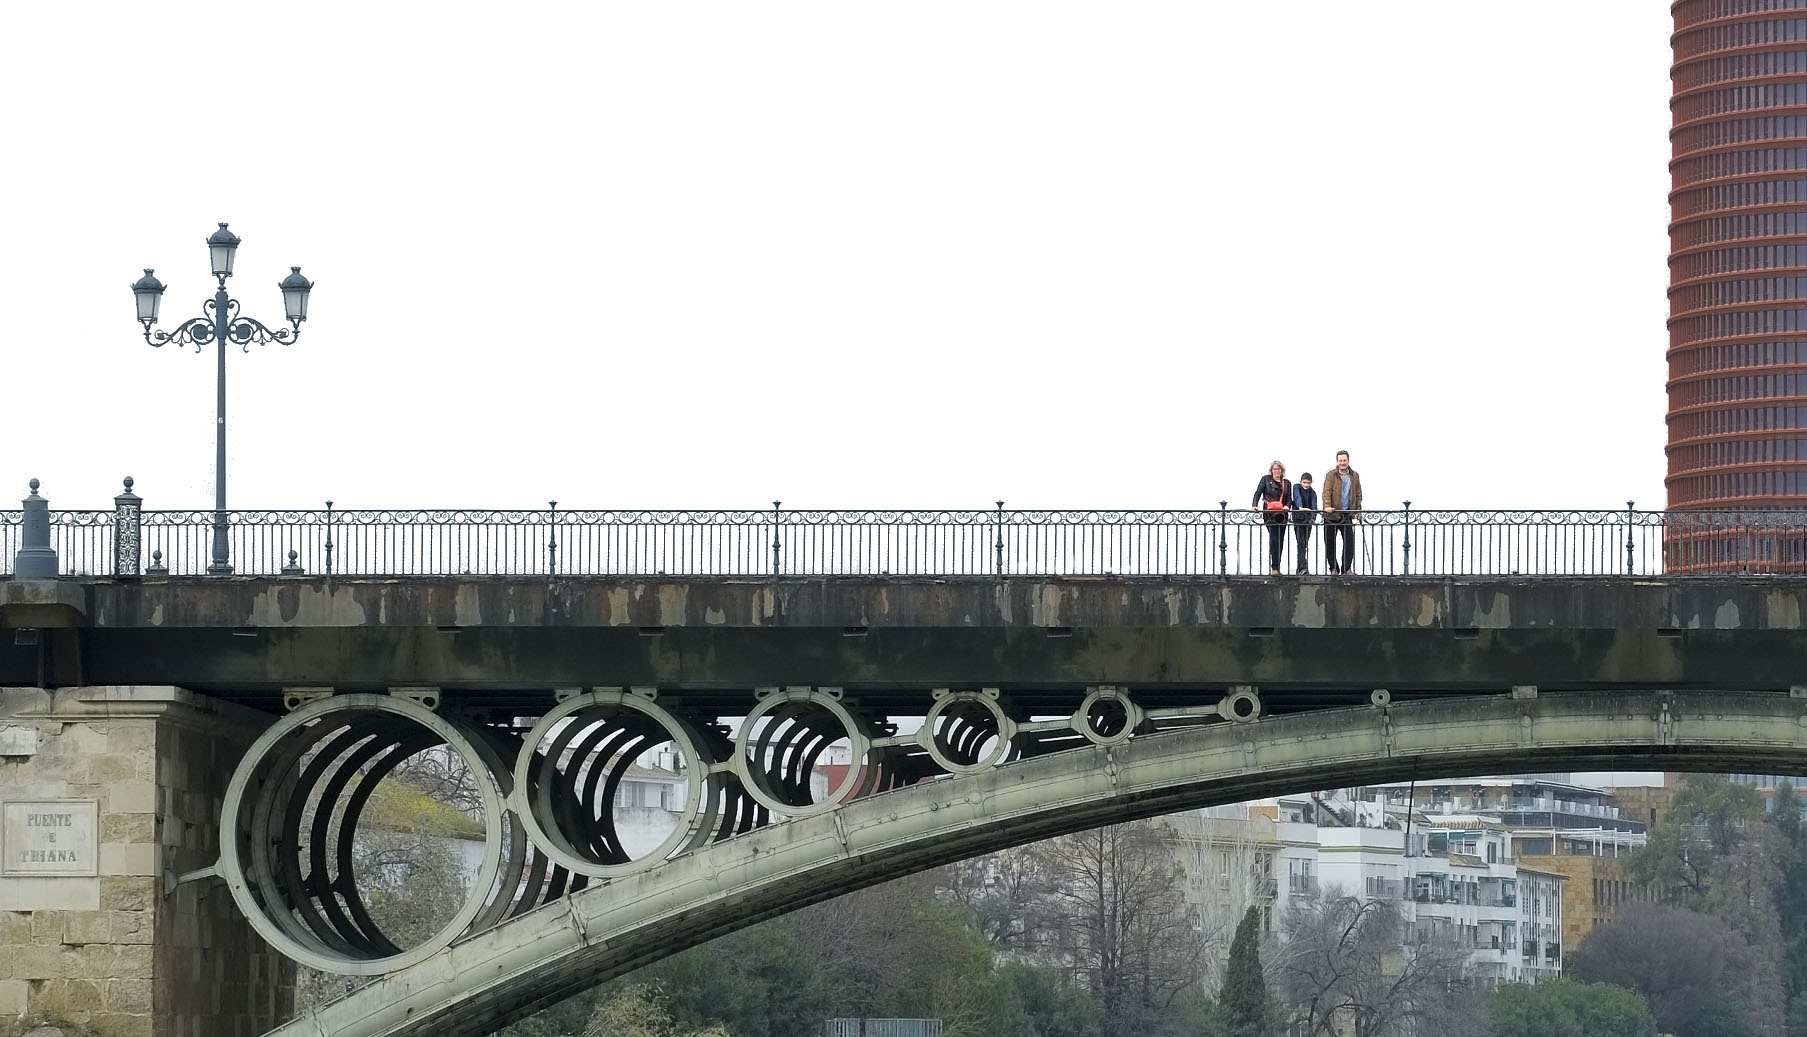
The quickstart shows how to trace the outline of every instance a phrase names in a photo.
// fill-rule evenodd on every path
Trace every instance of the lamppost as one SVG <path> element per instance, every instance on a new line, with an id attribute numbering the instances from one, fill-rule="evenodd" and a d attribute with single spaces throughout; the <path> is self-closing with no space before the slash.
<path id="1" fill-rule="evenodd" d="M 253 318 L 240 315 L 238 301 L 230 298 L 226 290 L 226 279 L 232 276 L 235 251 L 241 240 L 223 221 L 208 239 L 212 274 L 219 280 L 215 297 L 204 304 L 205 315 L 187 320 L 171 332 L 153 331 L 165 286 L 157 280 L 151 267 L 131 286 L 136 298 L 138 320 L 143 324 L 146 341 L 155 348 L 171 342 L 194 345 L 198 353 L 210 342 L 218 344 L 216 439 L 216 498 L 211 559 L 207 572 L 211 575 L 227 575 L 234 571 L 229 559 L 226 499 L 226 347 L 228 342 L 240 345 L 247 353 L 250 342 L 290 344 L 298 338 L 300 323 L 306 320 L 308 296 L 313 285 L 296 268 L 277 285 L 283 293 L 286 315 L 293 329 L 271 329 Z"/>

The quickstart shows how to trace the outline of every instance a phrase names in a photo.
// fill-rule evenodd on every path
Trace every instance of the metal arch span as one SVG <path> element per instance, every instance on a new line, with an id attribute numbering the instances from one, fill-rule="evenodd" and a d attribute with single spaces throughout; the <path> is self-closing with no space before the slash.
<path id="1" fill-rule="evenodd" d="M 1338 785 L 1544 769 L 1649 768 L 1807 774 L 1807 689 L 1788 694 L 1736 692 L 1596 692 L 1465 696 L 1392 704 L 1377 692 L 1376 705 L 1265 718 L 1250 723 L 1204 726 L 1031 758 L 982 773 L 932 780 L 845 804 L 832 812 L 778 824 L 677 857 L 663 866 L 586 889 L 468 938 L 271 1032 L 271 1037 L 401 1037 L 483 1034 L 590 985 L 722 934 L 838 894 L 997 849 L 1110 823 L 1189 808 Z"/>

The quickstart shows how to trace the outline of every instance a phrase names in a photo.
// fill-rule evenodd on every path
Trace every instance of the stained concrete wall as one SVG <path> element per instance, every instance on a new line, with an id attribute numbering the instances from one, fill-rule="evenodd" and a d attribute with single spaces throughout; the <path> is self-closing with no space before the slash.
<path id="1" fill-rule="evenodd" d="M 55 581 L 56 598 L 37 581 L 0 581 L 0 627 L 33 628 L 23 643 L 0 637 L 0 685 L 170 684 L 227 697 L 277 697 L 287 687 L 330 686 L 342 691 L 378 691 L 399 685 L 543 691 L 600 684 L 743 693 L 761 685 L 842 685 L 876 707 L 889 690 L 981 685 L 1016 692 L 1103 684 L 1358 690 L 1389 687 L 1394 693 L 1500 690 L 1525 683 L 1551 689 L 1642 687 L 1786 689 L 1801 680 L 1797 661 L 1807 650 L 1807 581 L 1771 578 L 1380 578 L 1345 581 L 1240 579 L 1012 578 L 531 579 L 523 578 L 271 578 Z"/>
<path id="2" fill-rule="evenodd" d="M 81 1024 L 109 1037 L 231 1037 L 261 1033 L 291 1014 L 294 971 L 242 920 L 223 886 L 210 880 L 185 883 L 166 894 L 165 876 L 204 868 L 217 860 L 220 804 L 236 762 L 255 733 L 255 718 L 168 687 L 103 687 L 60 690 L 0 689 L 0 803 L 94 801 L 98 806 L 92 874 L 63 877 L 0 877 L 0 1018 L 47 1018 Z M 23 843 L 15 833 L 0 836 L 0 854 Z"/>

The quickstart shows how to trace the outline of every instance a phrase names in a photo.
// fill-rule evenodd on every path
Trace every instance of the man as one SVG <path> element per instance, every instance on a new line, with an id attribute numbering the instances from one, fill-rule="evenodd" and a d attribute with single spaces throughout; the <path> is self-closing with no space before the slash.
<path id="1" fill-rule="evenodd" d="M 1359 474 L 1350 467 L 1349 452 L 1337 451 L 1336 466 L 1323 482 L 1322 495 L 1326 562 L 1330 573 L 1350 574 L 1354 553 L 1354 521 L 1362 506 L 1362 490 Z M 1343 539 L 1341 559 L 1339 564 L 1336 547 L 1338 536 Z"/>

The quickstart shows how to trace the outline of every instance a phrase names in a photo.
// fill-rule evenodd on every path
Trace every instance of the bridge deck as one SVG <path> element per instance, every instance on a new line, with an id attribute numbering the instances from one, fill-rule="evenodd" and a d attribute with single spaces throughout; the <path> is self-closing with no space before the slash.
<path id="1" fill-rule="evenodd" d="M 1164 695 L 1256 683 L 1274 711 L 1354 701 L 1381 686 L 1401 696 L 1533 684 L 1552 689 L 1626 687 L 1784 689 L 1801 682 L 1807 578 L 1746 576 L 1721 578 L 1024 578 L 280 578 L 0 581 L 0 626 L 24 629 L 0 640 L 0 685 L 173 684 L 273 707 L 283 687 L 330 686 L 343 691 L 426 684 L 501 709 L 569 687 L 647 686 L 684 694 L 700 708 L 731 708 L 757 685 L 826 685 L 846 688 L 879 709 L 900 710 L 936 687 L 1001 687 L 1032 708 L 1038 693 L 1068 701 L 1075 690 L 1102 683 L 1130 687 L 1153 706 Z"/>

